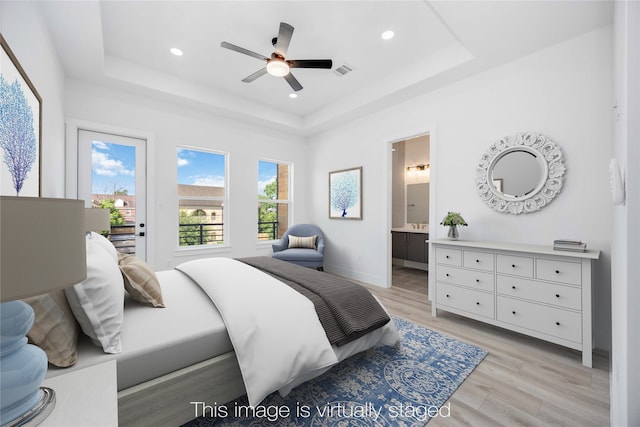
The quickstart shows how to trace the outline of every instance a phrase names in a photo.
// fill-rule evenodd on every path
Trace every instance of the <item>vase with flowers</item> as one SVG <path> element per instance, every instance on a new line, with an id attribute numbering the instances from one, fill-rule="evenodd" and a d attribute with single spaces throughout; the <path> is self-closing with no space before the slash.
<path id="1" fill-rule="evenodd" d="M 462 216 L 457 212 L 448 212 L 446 216 L 443 219 L 440 224 L 449 227 L 448 234 L 448 238 L 452 240 L 458 239 L 459 235 L 457 227 L 460 226 L 466 226 L 468 225 Z"/>

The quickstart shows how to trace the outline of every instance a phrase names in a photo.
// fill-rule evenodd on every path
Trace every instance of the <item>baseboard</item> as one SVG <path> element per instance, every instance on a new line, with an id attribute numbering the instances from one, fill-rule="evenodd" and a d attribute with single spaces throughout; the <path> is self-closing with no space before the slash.
<path id="1" fill-rule="evenodd" d="M 390 286 L 390 284 L 387 284 L 387 278 L 358 271 L 355 271 L 348 269 L 325 263 L 324 266 L 324 271 L 338 275 L 352 280 L 366 283 L 372 285 L 381 287 L 386 288 Z"/>

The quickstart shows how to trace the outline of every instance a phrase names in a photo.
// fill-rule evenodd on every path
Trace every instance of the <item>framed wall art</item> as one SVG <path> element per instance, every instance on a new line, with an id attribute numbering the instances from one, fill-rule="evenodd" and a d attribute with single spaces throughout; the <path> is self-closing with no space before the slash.
<path id="1" fill-rule="evenodd" d="M 347 169 L 331 172 L 329 174 L 329 219 L 353 219 L 362 220 L 362 167 Z"/>
<path id="2" fill-rule="evenodd" d="M 1 54 L 0 64 L 0 195 L 39 197 L 41 192 L 41 150 L 42 120 L 42 100 L 36 89 L 8 45 L 4 38 L 0 33 Z"/>

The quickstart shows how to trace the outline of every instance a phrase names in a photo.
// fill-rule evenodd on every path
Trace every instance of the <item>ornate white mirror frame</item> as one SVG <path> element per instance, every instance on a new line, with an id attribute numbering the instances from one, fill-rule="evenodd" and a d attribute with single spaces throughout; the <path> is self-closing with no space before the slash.
<path id="1" fill-rule="evenodd" d="M 483 154 L 477 167 L 476 186 L 481 199 L 494 209 L 504 213 L 517 214 L 534 212 L 549 204 L 561 190 L 565 171 L 564 158 L 560 147 L 547 137 L 536 133 L 519 133 L 515 135 L 507 136 L 497 141 Z M 511 195 L 503 193 L 493 178 L 493 171 L 497 163 L 508 155 L 515 152 L 526 152 L 535 157 L 540 167 L 539 179 L 533 189 L 522 195 Z"/>

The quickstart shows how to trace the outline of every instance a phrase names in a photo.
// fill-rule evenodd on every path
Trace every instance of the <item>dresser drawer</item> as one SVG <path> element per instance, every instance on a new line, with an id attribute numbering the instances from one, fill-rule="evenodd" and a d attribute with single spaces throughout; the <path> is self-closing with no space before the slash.
<path id="1" fill-rule="evenodd" d="M 436 262 L 440 264 L 444 264 L 456 266 L 462 266 L 462 250 L 442 248 L 438 247 L 436 250 Z"/>
<path id="2" fill-rule="evenodd" d="M 498 296 L 497 301 L 497 319 L 500 321 L 577 343 L 581 343 L 582 339 L 581 313 L 569 311 L 563 309 L 544 306 L 529 302 L 509 298 L 502 296 Z"/>
<path id="3" fill-rule="evenodd" d="M 581 264 L 573 262 L 551 260 L 545 259 L 536 259 L 536 277 L 539 279 L 577 285 L 581 285 Z"/>
<path id="4" fill-rule="evenodd" d="M 479 271 L 465 270 L 458 267 L 451 267 L 442 265 L 438 265 L 436 271 L 436 277 L 437 281 L 442 281 L 459 285 L 467 286 L 476 289 L 494 292 L 494 274 Z"/>
<path id="5" fill-rule="evenodd" d="M 497 273 L 502 273 L 525 277 L 533 278 L 534 268 L 534 259 L 530 257 L 526 257 L 505 255 L 497 255 L 496 260 Z"/>
<path id="6" fill-rule="evenodd" d="M 463 265 L 465 268 L 476 269 L 493 272 L 494 270 L 494 255 L 490 253 L 483 252 L 467 251 L 465 250 L 463 254 Z"/>
<path id="7" fill-rule="evenodd" d="M 446 306 L 461 310 L 491 319 L 494 319 L 494 294 L 490 294 L 482 292 L 459 287 L 442 283 L 438 283 L 437 288 L 437 293 L 436 298 L 438 306 Z"/>
<path id="8" fill-rule="evenodd" d="M 497 293 L 502 295 L 524 299 L 570 309 L 581 310 L 582 304 L 581 288 L 577 287 L 573 287 L 541 282 L 514 277 L 497 275 Z"/>

